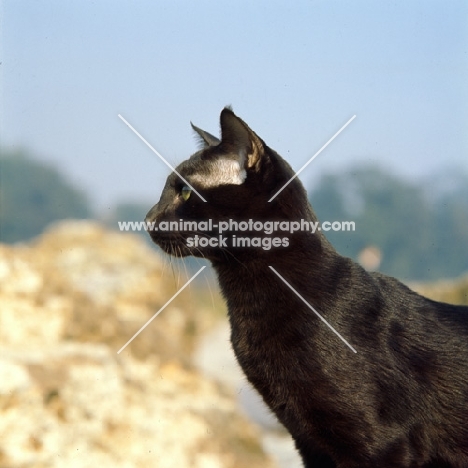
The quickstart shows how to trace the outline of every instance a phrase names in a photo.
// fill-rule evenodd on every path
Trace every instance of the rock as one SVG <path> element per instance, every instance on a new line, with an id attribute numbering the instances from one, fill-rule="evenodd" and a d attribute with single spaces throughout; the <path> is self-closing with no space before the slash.
<path id="1" fill-rule="evenodd" d="M 13 352 L 2 349 L 0 363 L 0 466 L 57 467 L 109 466 L 116 467 L 227 467 L 272 466 L 265 457 L 257 440 L 257 431 L 239 415 L 234 401 L 213 383 L 175 363 L 161 365 L 156 358 L 141 362 L 130 356 L 119 356 L 104 345 L 73 343 L 66 343 L 31 353 Z"/>
<path id="2" fill-rule="evenodd" d="M 152 315 L 158 311 L 186 280 L 186 278 L 171 277 L 170 267 L 163 276 L 163 264 L 159 256 L 137 236 L 108 231 L 96 223 L 85 221 L 72 221 L 55 225 L 32 244 L 15 247 L 0 246 L 0 296 L 7 305 L 0 316 L 0 335 L 2 342 L 23 347 L 36 346 L 42 342 L 51 343 L 66 339 L 87 342 L 106 343 L 118 350 Z M 207 305 L 189 297 L 190 289 L 186 295 L 177 297 L 151 325 L 151 332 L 143 334 L 130 345 L 131 352 L 142 358 L 155 352 L 161 357 L 171 359 L 176 355 L 182 359 L 190 353 L 196 338 L 214 323 L 213 314 L 206 313 Z"/>
<path id="3" fill-rule="evenodd" d="M 0 343 L 21 348 L 28 347 L 36 347 L 46 343 L 57 343 L 63 336 L 72 312 L 72 304 L 70 299 L 58 294 L 51 294 L 43 295 L 46 279 L 40 268 L 27 258 L 17 254 L 15 250 L 0 245 L 0 298 L 2 306 L 0 313 Z"/>
<path id="4" fill-rule="evenodd" d="M 199 374 L 191 363 L 191 352 L 198 338 L 214 324 L 213 314 L 207 311 L 206 299 L 193 290 L 184 292 L 170 305 L 121 353 L 116 352 L 177 290 L 176 281 L 162 278 L 163 265 L 159 257 L 138 237 L 107 231 L 97 224 L 88 222 L 67 222 L 55 226 L 30 245 L 0 247 L 0 468 L 104 467 L 213 468 L 275 467 L 262 448 L 258 431 L 240 412 L 232 394 L 214 381 Z"/>

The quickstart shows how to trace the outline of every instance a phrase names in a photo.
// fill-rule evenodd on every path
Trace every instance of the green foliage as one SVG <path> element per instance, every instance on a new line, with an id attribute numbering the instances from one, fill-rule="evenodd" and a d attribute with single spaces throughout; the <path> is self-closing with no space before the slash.
<path id="1" fill-rule="evenodd" d="M 54 221 L 66 218 L 87 218 L 91 216 L 91 211 L 87 199 L 81 191 L 73 187 L 58 170 L 42 162 L 34 161 L 22 152 L 10 154 L 3 151 L 0 155 L 0 241 L 10 243 L 29 239 L 40 234 L 47 225 Z"/>
<path id="2" fill-rule="evenodd" d="M 454 277 L 468 271 L 468 196 L 462 189 L 453 191 L 444 195 L 433 193 L 429 187 L 408 182 L 379 168 L 371 167 L 359 167 L 353 170 L 324 177 L 316 189 L 310 192 L 311 203 L 321 221 L 348 220 L 356 222 L 356 232 L 327 232 L 327 236 L 341 254 L 357 259 L 360 251 L 368 246 L 376 246 L 382 253 L 382 262 L 379 269 L 391 275 L 407 279 L 433 279 L 443 277 Z M 459 187 L 466 187 L 468 181 L 466 176 Z"/>

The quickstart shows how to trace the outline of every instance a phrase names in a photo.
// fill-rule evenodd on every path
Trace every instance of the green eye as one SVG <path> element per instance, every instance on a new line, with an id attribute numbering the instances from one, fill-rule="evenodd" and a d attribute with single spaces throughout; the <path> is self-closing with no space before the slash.
<path id="1" fill-rule="evenodd" d="M 184 185 L 181 190 L 181 196 L 185 202 L 186 201 L 190 198 L 190 197 L 192 190 L 191 188 L 185 185 Z"/>

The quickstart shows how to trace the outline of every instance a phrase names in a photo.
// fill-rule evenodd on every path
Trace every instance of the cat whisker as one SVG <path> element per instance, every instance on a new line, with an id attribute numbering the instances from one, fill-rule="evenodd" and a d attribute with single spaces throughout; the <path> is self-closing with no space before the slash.
<path id="1" fill-rule="evenodd" d="M 182 262 L 183 268 L 185 272 L 185 275 L 188 279 L 189 277 L 189 273 L 187 267 L 185 258 L 182 254 L 180 247 L 178 247 L 180 255 L 180 258 Z M 189 288 L 190 292 L 191 294 L 191 288 Z"/>
<path id="2" fill-rule="evenodd" d="M 177 282 L 175 270 L 174 265 L 173 259 L 171 258 L 170 257 L 170 262 L 171 268 L 173 279 L 177 288 Z M 170 243 L 171 249 L 173 249 L 173 245 L 171 241 Z"/>
<path id="3" fill-rule="evenodd" d="M 168 270 L 172 261 L 172 259 L 164 252 L 162 252 L 163 264 L 163 270 L 162 275 L 166 274 L 166 270 Z"/>
<path id="4" fill-rule="evenodd" d="M 211 299 L 213 311 L 215 311 L 214 294 L 213 296 L 212 286 L 211 282 L 208 280 L 207 276 L 205 276 L 205 280 L 207 284 Z"/>

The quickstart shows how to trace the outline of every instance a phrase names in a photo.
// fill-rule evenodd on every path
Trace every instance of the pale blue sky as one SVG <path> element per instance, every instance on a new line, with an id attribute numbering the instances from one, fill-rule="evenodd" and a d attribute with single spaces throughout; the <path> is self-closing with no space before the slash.
<path id="1" fill-rule="evenodd" d="M 103 209 L 119 198 L 157 201 L 168 170 L 116 116 L 119 112 L 174 164 L 188 157 L 196 148 L 189 121 L 217 135 L 219 111 L 228 103 L 269 144 L 299 169 L 354 113 L 358 118 L 303 172 L 302 180 L 310 187 L 315 177 L 326 171 L 350 166 L 356 161 L 375 162 L 416 178 L 449 164 L 468 170 L 468 1 L 236 1 L 49 1 L 5 0 L 2 4 L 2 146 L 28 148 L 38 157 L 59 163 L 72 179 L 83 185 Z"/>

